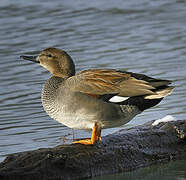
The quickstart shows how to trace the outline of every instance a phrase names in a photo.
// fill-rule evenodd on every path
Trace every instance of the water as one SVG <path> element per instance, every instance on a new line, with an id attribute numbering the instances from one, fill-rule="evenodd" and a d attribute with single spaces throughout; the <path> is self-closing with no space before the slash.
<path id="1" fill-rule="evenodd" d="M 155 107 L 146 111 L 131 121 L 130 124 L 134 125 L 161 118 L 167 115 L 171 115 L 177 119 L 185 119 L 186 111 L 186 103 L 185 99 L 186 91 L 186 25 L 185 21 L 186 13 L 186 2 L 182 0 L 167 0 L 161 1 L 135 0 L 125 1 L 119 0 L 115 1 L 111 0 L 96 1 L 84 0 L 71 0 L 65 1 L 55 0 L 51 1 L 33 0 L 27 2 L 23 0 L 16 1 L 6 0 L 1 0 L 0 5 L 0 93 L 0 160 L 1 162 L 8 153 L 30 150 L 42 147 L 51 147 L 63 143 L 64 136 L 68 139 L 72 139 L 72 133 L 70 129 L 50 119 L 43 110 L 40 98 L 40 94 L 43 84 L 50 76 L 46 70 L 31 62 L 20 60 L 19 56 L 23 54 L 32 54 L 36 55 L 41 50 L 48 47 L 57 47 L 66 50 L 71 55 L 75 62 L 77 71 L 89 68 L 113 68 L 122 69 L 139 73 L 144 73 L 150 76 L 174 80 L 174 83 L 177 87 L 173 94 L 167 98 Z M 86 132 L 80 131 L 75 132 L 76 137 L 82 137 L 90 135 Z M 110 129 L 102 133 L 104 134 L 112 133 L 115 129 Z M 186 173 L 185 169 L 179 173 Z"/>
<path id="2" fill-rule="evenodd" d="M 186 175 L 185 170 L 186 172 L 185 161 L 183 160 L 178 160 L 180 161 L 172 162 L 171 162 L 167 164 L 158 165 L 154 165 L 150 167 L 147 167 L 130 172 L 123 173 L 118 175 L 119 174 L 114 175 L 110 175 L 94 178 L 91 179 L 94 180 L 184 180 L 186 179 Z"/>

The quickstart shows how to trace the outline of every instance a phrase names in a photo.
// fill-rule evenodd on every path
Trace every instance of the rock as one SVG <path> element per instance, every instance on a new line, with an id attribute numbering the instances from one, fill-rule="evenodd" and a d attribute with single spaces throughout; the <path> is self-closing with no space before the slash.
<path id="1" fill-rule="evenodd" d="M 103 137 L 103 141 L 92 146 L 88 146 L 77 144 L 62 145 L 52 148 L 44 148 L 32 151 L 10 154 L 0 165 L 0 180 L 39 180 L 80 179 L 84 179 L 102 175 L 118 173 L 133 170 L 142 167 L 149 166 L 156 163 L 163 163 L 171 160 L 182 159 L 186 157 L 186 120 L 181 120 L 177 121 L 165 122 L 160 123 L 156 126 L 152 126 L 152 121 L 139 126 L 121 130 L 113 134 Z"/>

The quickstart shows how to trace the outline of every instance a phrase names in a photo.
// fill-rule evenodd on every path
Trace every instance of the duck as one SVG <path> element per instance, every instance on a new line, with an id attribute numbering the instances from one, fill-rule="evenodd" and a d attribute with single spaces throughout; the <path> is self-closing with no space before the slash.
<path id="1" fill-rule="evenodd" d="M 170 85 L 173 81 L 153 78 L 146 75 L 125 71 L 113 69 L 90 69 L 81 71 L 76 74 L 74 62 L 69 54 L 65 51 L 54 47 L 49 48 L 45 49 L 37 56 L 30 56 L 24 55 L 20 56 L 22 59 L 31 61 L 39 64 L 50 72 L 53 75 L 46 81 L 42 90 L 41 98 L 43 107 L 47 114 L 53 119 L 72 129 L 91 130 L 92 134 L 90 138 L 74 141 L 74 144 L 93 145 L 102 140 L 101 133 L 102 129 L 117 127 L 121 126 L 127 123 L 137 115 L 161 102 L 163 98 L 171 94 L 175 87 Z"/>

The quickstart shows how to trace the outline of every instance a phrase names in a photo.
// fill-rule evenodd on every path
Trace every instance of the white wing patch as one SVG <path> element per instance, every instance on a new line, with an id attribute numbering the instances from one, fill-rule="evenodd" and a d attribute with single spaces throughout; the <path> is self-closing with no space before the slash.
<path id="1" fill-rule="evenodd" d="M 122 102 L 128 99 L 129 97 L 115 96 L 113 96 L 109 101 L 114 103 L 121 102 Z"/>

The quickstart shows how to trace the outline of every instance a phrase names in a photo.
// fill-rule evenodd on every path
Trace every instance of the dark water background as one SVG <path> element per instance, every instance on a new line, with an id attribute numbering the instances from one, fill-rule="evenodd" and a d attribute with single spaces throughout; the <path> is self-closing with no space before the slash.
<path id="1" fill-rule="evenodd" d="M 44 111 L 41 104 L 40 95 L 41 89 L 45 80 L 49 78 L 50 74 L 44 69 L 39 66 L 30 62 L 20 60 L 19 56 L 23 54 L 37 54 L 41 50 L 48 47 L 57 47 L 66 50 L 71 55 L 75 62 L 78 71 L 88 68 L 113 68 L 122 69 L 139 73 L 144 73 L 150 76 L 174 80 L 174 83 L 177 87 L 173 94 L 167 98 L 155 107 L 139 115 L 130 122 L 130 125 L 140 124 L 148 121 L 165 117 L 167 115 L 171 115 L 177 119 L 186 119 L 186 5 L 186 1 L 182 0 L 132 0 L 128 1 L 118 0 L 96 0 L 92 1 L 88 0 L 70 0 L 66 1 L 56 0 L 32 0 L 28 1 L 22 0 L 1 0 L 0 3 L 0 160 L 1 162 L 8 153 L 30 150 L 42 147 L 51 147 L 63 143 L 62 138 L 64 136 L 68 139 L 72 138 L 72 133 L 70 129 L 50 119 Z M 147 179 L 153 179 L 152 173 L 154 169 L 159 168 L 157 172 L 158 178 L 186 179 L 186 161 L 177 161 L 161 166 L 155 166 L 137 171 L 131 179 L 139 177 L 150 177 Z M 76 137 L 88 136 L 88 132 L 76 131 Z M 131 173 L 114 176 L 115 179 L 131 177 Z M 105 134 L 112 133 L 115 129 L 110 129 L 103 132 Z M 163 176 L 161 168 L 168 167 Z M 104 179 L 109 177 L 101 177 Z"/>

